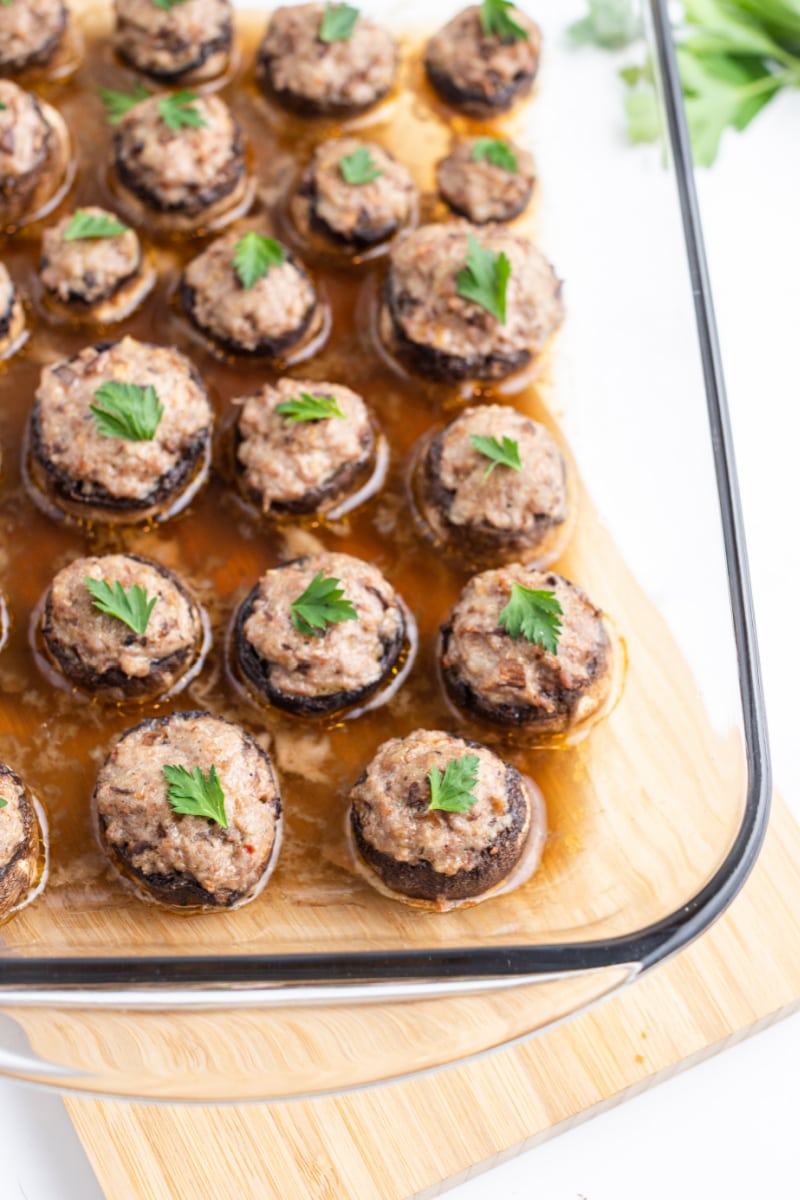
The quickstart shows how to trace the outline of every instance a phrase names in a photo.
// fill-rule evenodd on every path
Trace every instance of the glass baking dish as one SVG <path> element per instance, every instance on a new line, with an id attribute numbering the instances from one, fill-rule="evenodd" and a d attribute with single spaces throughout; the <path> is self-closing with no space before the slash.
<path id="1" fill-rule="evenodd" d="M 770 792 L 768 753 L 744 544 L 724 389 L 686 133 L 665 0 L 651 0 L 644 20 L 656 69 L 664 136 L 658 152 L 635 152 L 624 145 L 618 99 L 608 85 L 609 59 L 570 46 L 565 30 L 582 5 L 540 0 L 529 8 L 545 32 L 545 55 L 535 98 L 514 128 L 533 150 L 541 182 L 532 229 L 566 283 L 568 318 L 538 393 L 568 442 L 581 478 L 577 528 L 558 569 L 581 582 L 609 612 L 629 657 L 624 693 L 607 722 L 578 744 L 539 753 L 536 773 L 548 805 L 549 836 L 541 870 L 523 887 L 484 904 L 443 914 L 421 913 L 379 897 L 334 864 L 296 872 L 296 856 L 283 863 L 263 897 L 239 913 L 200 918 L 161 914 L 114 891 L 92 892 L 62 873 L 33 905 L 3 927 L 0 951 L 0 1073 L 61 1090 L 192 1102 L 284 1098 L 336 1092 L 426 1071 L 503 1046 L 597 1002 L 678 951 L 712 923 L 736 895 L 753 865 L 766 829 Z M 433 31 L 459 4 L 382 4 L 374 0 L 368 11 L 403 33 L 408 78 L 419 72 L 419 30 Z M 301 770 L 309 773 L 325 739 L 310 735 Z M 76 4 L 96 29 L 108 20 L 102 5 Z M 422 661 L 418 686 L 432 688 Z M 245 53 L 237 79 L 253 69 Z"/>

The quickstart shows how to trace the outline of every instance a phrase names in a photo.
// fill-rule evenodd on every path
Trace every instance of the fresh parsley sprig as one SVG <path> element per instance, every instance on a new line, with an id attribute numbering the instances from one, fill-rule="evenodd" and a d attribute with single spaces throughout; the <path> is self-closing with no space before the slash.
<path id="1" fill-rule="evenodd" d="M 475 162 L 486 160 L 492 164 L 511 173 L 516 173 L 518 166 L 518 160 L 509 143 L 503 140 L 486 137 L 478 137 L 473 146 L 471 158 Z"/>
<path id="2" fill-rule="evenodd" d="M 335 4 L 327 3 L 321 21 L 318 35 L 321 42 L 328 43 L 349 40 L 352 36 L 360 14 L 358 9 L 345 3 Z"/>
<path id="3" fill-rule="evenodd" d="M 460 758 L 450 760 L 445 767 L 444 775 L 435 765 L 428 773 L 431 795 L 428 811 L 466 812 L 479 801 L 474 792 L 478 777 L 479 759 L 477 755 L 468 754 Z"/>
<path id="4" fill-rule="evenodd" d="M 186 0 L 152 0 L 154 6 L 164 11 L 170 11 L 175 7 L 186 2 Z"/>
<path id="5" fill-rule="evenodd" d="M 511 276 L 511 262 L 504 252 L 496 254 L 490 249 L 482 246 L 473 235 L 469 234 L 466 266 L 456 275 L 457 293 L 461 297 L 475 302 L 504 324 L 506 319 L 506 303 L 508 282 Z"/>
<path id="6" fill-rule="evenodd" d="M 0 809 L 2 809 L 6 807 L 8 802 L 5 798 L 0 797 Z"/>
<path id="7" fill-rule="evenodd" d="M 345 419 L 345 414 L 334 397 L 301 392 L 300 397 L 279 403 L 275 408 L 276 412 L 292 422 L 304 422 L 315 421 L 332 418 L 340 418 Z"/>
<path id="8" fill-rule="evenodd" d="M 167 785 L 167 797 L 172 810 L 177 814 L 204 817 L 215 822 L 223 828 L 229 828 L 225 806 L 225 797 L 216 767 L 213 763 L 207 775 L 197 765 L 190 771 L 179 765 L 164 765 L 163 772 Z"/>
<path id="9" fill-rule="evenodd" d="M 165 124 L 171 131 L 175 132 L 185 128 L 200 128 L 207 127 L 207 122 L 201 111 L 197 106 L 198 96 L 194 91 L 184 89 L 166 96 L 158 101 L 158 107 L 160 115 Z"/>
<path id="10" fill-rule="evenodd" d="M 350 600 L 346 599 L 339 580 L 335 578 L 326 578 L 322 572 L 318 572 L 303 593 L 291 605 L 291 619 L 296 629 L 306 636 L 319 636 L 329 625 L 351 620 L 358 620 L 358 613 Z"/>
<path id="11" fill-rule="evenodd" d="M 501 442 L 496 436 L 469 435 L 473 446 L 480 454 L 491 460 L 483 475 L 484 479 L 488 478 L 497 466 L 505 466 L 519 472 L 522 467 L 519 451 L 519 445 L 517 441 L 504 435 Z"/>
<path id="12" fill-rule="evenodd" d="M 384 174 L 383 170 L 377 166 L 373 159 L 368 146 L 360 146 L 352 154 L 343 156 L 339 162 L 339 168 L 344 181 L 351 185 L 364 185 L 378 178 Z"/>
<path id="13" fill-rule="evenodd" d="M 98 93 L 106 111 L 106 117 L 109 124 L 117 125 L 128 112 L 149 97 L 150 93 L 138 80 L 132 93 L 105 88 L 99 88 Z"/>
<path id="14" fill-rule="evenodd" d="M 1 101 L 0 102 L 0 111 L 4 111 L 7 110 L 8 106 L 5 102 Z M 2 807 L 1 804 L 0 807 Z"/>
<path id="15" fill-rule="evenodd" d="M 146 632 L 153 609 L 157 602 L 158 597 L 148 597 L 146 589 L 134 583 L 127 591 L 118 580 L 111 585 L 104 580 L 98 580 L 84 576 L 84 582 L 91 596 L 94 607 L 103 613 L 114 617 L 136 633 L 142 635 Z"/>
<path id="16" fill-rule="evenodd" d="M 480 16 L 481 24 L 486 36 L 496 36 L 504 41 L 511 41 L 528 40 L 529 34 L 517 21 L 514 17 L 515 5 L 509 0 L 482 0 Z"/>
<path id="17" fill-rule="evenodd" d="M 233 264 L 241 283 L 246 290 L 250 289 L 274 267 L 282 265 L 286 259 L 285 251 L 279 242 L 272 238 L 260 234 L 254 231 L 249 231 L 235 244 Z"/>
<path id="18" fill-rule="evenodd" d="M 563 611 L 554 591 L 530 589 L 514 581 L 512 585 L 510 599 L 500 613 L 499 622 L 515 640 L 521 637 L 540 646 L 553 655 L 557 654 L 562 625 L 560 619 Z"/>
<path id="19" fill-rule="evenodd" d="M 64 240 L 68 242 L 84 239 L 101 239 L 117 237 L 127 232 L 130 228 L 117 218 L 106 213 L 98 214 L 79 209 L 74 214 L 64 233 Z"/>
<path id="20" fill-rule="evenodd" d="M 89 406 L 94 415 L 98 431 L 102 436 L 120 438 L 131 441 L 148 441 L 154 438 L 163 415 L 164 409 L 153 386 L 149 385 L 143 387 L 133 384 L 115 381 L 104 383 L 93 395 L 97 403 Z"/>

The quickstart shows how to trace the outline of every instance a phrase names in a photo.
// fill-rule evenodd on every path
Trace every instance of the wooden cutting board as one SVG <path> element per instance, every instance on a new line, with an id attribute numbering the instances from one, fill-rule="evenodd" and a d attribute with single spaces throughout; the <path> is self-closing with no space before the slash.
<path id="1" fill-rule="evenodd" d="M 515 1048 L 436 1075 L 345 1097 L 284 1105 L 217 1108 L 160 1107 L 70 1099 L 66 1104 L 108 1200 L 323 1200 L 399 1200 L 436 1195 L 484 1166 L 488 1167 L 656 1083 L 768 1025 L 800 1005 L 800 828 L 778 799 L 763 855 L 741 896 L 710 932 L 679 956 L 600 1007 Z"/>

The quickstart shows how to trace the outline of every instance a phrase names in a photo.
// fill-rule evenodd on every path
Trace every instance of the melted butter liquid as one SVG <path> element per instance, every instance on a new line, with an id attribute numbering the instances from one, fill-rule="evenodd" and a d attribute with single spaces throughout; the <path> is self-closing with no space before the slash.
<path id="1" fill-rule="evenodd" d="M 438 629 L 470 573 L 419 538 L 410 515 L 406 485 L 414 441 L 466 401 L 510 402 L 553 427 L 534 384 L 460 390 L 407 376 L 380 353 L 373 338 L 374 303 L 385 266 L 380 258 L 356 266 L 308 260 L 331 314 L 331 334 L 321 353 L 292 369 L 296 376 L 342 382 L 364 395 L 392 449 L 386 485 L 367 504 L 334 525 L 312 520 L 279 526 L 256 522 L 246 514 L 225 479 L 225 436 L 235 412 L 231 400 L 282 374 L 281 366 L 221 360 L 186 323 L 173 300 L 181 267 L 206 241 L 149 243 L 162 277 L 140 312 L 111 329 L 73 327 L 46 319 L 39 308 L 36 274 L 41 226 L 32 226 L 2 240 L 0 255 L 29 301 L 30 339 L 20 355 L 0 367 L 0 441 L 4 471 L 0 487 L 0 582 L 7 595 L 12 623 L 10 641 L 0 657 L 0 757 L 12 765 L 48 808 L 52 859 L 49 892 L 30 909 L 57 902 L 60 910 L 130 902 L 107 871 L 90 829 L 90 798 L 97 770 L 117 735 L 147 716 L 188 708 L 207 708 L 245 724 L 273 752 L 281 776 L 287 835 L 278 869 L 259 905 L 268 905 L 271 888 L 310 904 L 365 889 L 347 872 L 342 823 L 346 791 L 382 741 L 427 725 L 482 737 L 538 781 L 547 801 L 549 775 L 581 777 L 580 750 L 532 751 L 515 746 L 501 733 L 468 725 L 446 702 L 438 682 L 435 651 Z M 160 527 L 121 530 L 87 529 L 49 519 L 36 509 L 21 480 L 21 451 L 24 429 L 42 365 L 72 354 L 91 342 L 124 335 L 175 345 L 191 357 L 208 385 L 219 417 L 217 467 L 210 484 L 180 519 Z M 264 569 L 298 553 L 324 547 L 374 560 L 403 595 L 419 623 L 420 648 L 408 680 L 390 703 L 355 720 L 303 721 L 254 705 L 234 686 L 226 670 L 225 647 L 230 617 Z M 36 667 L 29 631 L 30 615 L 56 571 L 79 554 L 126 550 L 151 557 L 177 571 L 208 607 L 214 644 L 201 674 L 181 694 L 162 704 L 114 709 L 52 685 Z M 235 109 L 248 139 L 259 192 L 253 215 L 269 230 L 288 238 L 285 196 L 317 141 L 343 130 L 335 123 L 296 119 L 267 104 L 254 87 L 252 66 L 263 18 L 239 26 L 240 63 L 222 93 Z M 78 182 L 50 222 L 83 203 L 116 207 L 108 183 L 111 133 L 96 93 L 99 86 L 130 90 L 135 77 L 115 61 L 107 43 L 88 40 L 84 65 L 72 81 L 39 89 L 64 114 L 77 146 Z M 417 55 L 409 55 L 399 90 L 379 111 L 346 125 L 386 145 L 411 167 L 423 193 L 421 219 L 444 215 L 434 196 L 434 164 L 469 124 L 444 112 L 425 86 Z M 560 836 L 548 842 L 543 869 L 578 844 L 577 808 L 548 804 L 548 824 Z"/>

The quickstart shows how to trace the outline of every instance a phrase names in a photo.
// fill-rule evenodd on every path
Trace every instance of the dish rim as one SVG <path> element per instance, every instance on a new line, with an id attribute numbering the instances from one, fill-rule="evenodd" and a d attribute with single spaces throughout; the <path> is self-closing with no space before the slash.
<path id="1" fill-rule="evenodd" d="M 747 772 L 745 801 L 739 829 L 724 859 L 709 881 L 676 911 L 632 933 L 598 941 L 374 951 L 256 955 L 149 956 L 132 961 L 121 956 L 0 958 L 0 997 L 4 1004 L 97 1007 L 218 1007 L 271 1005 L 278 1003 L 345 1003 L 356 999 L 390 1001 L 527 984 L 627 966 L 629 979 L 653 968 L 695 940 L 718 919 L 741 890 L 756 861 L 766 833 L 771 802 L 771 772 L 767 728 L 744 529 L 723 368 L 693 170 L 692 154 L 667 0 L 643 0 L 651 19 L 694 302 L 720 511 L 737 660 Z"/>

